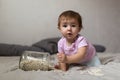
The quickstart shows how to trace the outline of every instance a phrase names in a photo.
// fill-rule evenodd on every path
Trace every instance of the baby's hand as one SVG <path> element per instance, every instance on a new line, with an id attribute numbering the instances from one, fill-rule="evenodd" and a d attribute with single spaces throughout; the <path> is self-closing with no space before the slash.
<path id="1" fill-rule="evenodd" d="M 59 53 L 58 52 L 57 57 L 59 61 L 60 62 L 64 62 L 65 64 L 66 59 L 66 55 L 63 53 Z"/>

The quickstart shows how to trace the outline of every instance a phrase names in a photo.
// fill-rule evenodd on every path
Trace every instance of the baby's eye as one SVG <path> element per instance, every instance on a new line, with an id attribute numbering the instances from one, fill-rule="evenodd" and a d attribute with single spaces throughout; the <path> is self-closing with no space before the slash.
<path id="1" fill-rule="evenodd" d="M 65 25 L 64 23 L 63 27 L 67 27 L 66 23 Z"/>
<path id="2" fill-rule="evenodd" d="M 71 27 L 76 27 L 76 25 L 74 24 L 72 24 Z"/>

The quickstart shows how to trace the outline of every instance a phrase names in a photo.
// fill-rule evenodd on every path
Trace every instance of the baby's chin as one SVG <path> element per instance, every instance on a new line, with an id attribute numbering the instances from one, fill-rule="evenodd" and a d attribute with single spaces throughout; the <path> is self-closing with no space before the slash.
<path id="1" fill-rule="evenodd" d="M 65 37 L 69 40 L 73 39 L 73 36 L 71 35 L 69 35 Z"/>

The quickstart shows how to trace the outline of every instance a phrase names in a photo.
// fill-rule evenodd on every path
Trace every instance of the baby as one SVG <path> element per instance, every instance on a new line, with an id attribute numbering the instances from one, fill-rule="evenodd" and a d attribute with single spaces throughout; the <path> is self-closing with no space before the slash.
<path id="1" fill-rule="evenodd" d="M 61 13 L 58 19 L 58 28 L 61 33 L 63 36 L 58 42 L 58 49 L 57 58 L 59 62 L 59 65 L 56 67 L 64 71 L 66 71 L 67 70 L 69 65 L 74 64 L 82 64 L 88 66 L 97 66 L 101 64 L 99 58 L 97 56 L 96 51 L 93 45 L 83 36 L 79 34 L 79 33 L 83 27 L 82 24 L 82 20 L 80 14 L 74 11 L 70 10 L 66 11 L 63 11 L 65 12 Z"/>

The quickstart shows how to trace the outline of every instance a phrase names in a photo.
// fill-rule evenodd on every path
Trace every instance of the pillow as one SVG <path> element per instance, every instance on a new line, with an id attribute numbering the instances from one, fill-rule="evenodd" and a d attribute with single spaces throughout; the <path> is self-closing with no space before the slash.
<path id="1" fill-rule="evenodd" d="M 44 39 L 32 45 L 32 46 L 44 49 L 45 51 L 51 53 L 49 54 L 54 54 L 58 52 L 57 49 L 57 42 L 59 41 L 60 37 L 55 37 L 57 38 L 50 38 Z"/>
<path id="2" fill-rule="evenodd" d="M 58 40 L 59 42 L 60 37 L 55 37 L 57 38 L 50 38 L 44 39 L 32 45 L 32 46 L 44 49 L 45 52 L 49 52 L 50 54 L 54 54 L 58 52 L 57 49 L 58 47 L 57 46 Z M 104 52 L 106 49 L 104 46 L 96 44 L 92 45 L 95 47 L 97 53 L 98 52 Z"/>
<path id="3" fill-rule="evenodd" d="M 102 45 L 94 44 L 93 46 L 95 47 L 97 53 L 98 52 L 103 52 L 107 49 Z"/>
<path id="4" fill-rule="evenodd" d="M 27 50 L 30 51 L 35 51 L 44 52 L 44 50 L 40 48 L 31 46 L 26 46 L 14 44 L 10 44 L 0 43 L 0 56 L 21 56 L 22 52 Z"/>

